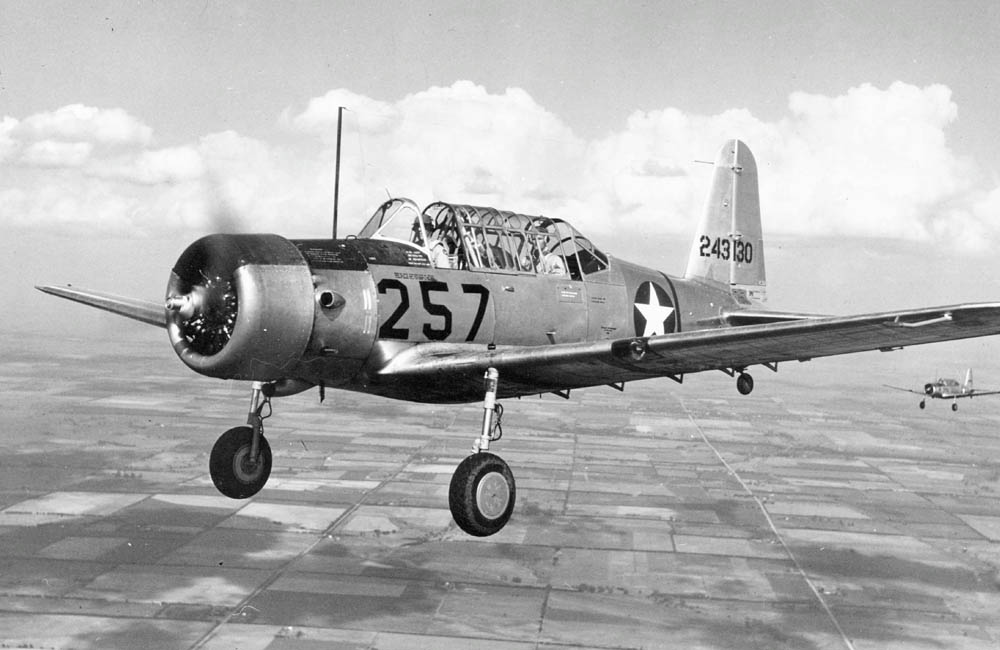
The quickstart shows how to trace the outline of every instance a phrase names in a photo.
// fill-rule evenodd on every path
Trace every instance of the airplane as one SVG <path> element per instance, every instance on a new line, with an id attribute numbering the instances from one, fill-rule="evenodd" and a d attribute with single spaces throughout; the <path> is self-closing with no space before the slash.
<path id="1" fill-rule="evenodd" d="M 449 507 L 456 525 L 472 536 L 494 535 L 509 522 L 516 499 L 515 479 L 507 462 L 489 450 L 501 437 L 502 399 L 550 393 L 569 399 L 572 388 L 607 386 L 622 391 L 627 382 L 664 376 L 681 383 L 687 374 L 720 370 L 735 378 L 738 393 L 750 394 L 755 384 L 747 369 L 758 364 L 776 372 L 780 362 L 1000 334 L 1000 303 L 967 304 L 845 316 L 826 316 L 764 309 L 765 273 L 756 161 L 744 141 L 729 140 L 715 159 L 710 192 L 681 278 L 605 254 L 565 219 L 438 201 L 421 210 L 412 200 L 394 197 L 381 205 L 355 237 L 293 240 L 273 234 L 211 234 L 188 245 L 172 268 L 164 302 L 140 300 L 68 286 L 38 286 L 38 290 L 166 329 L 175 352 L 190 369 L 210 377 L 251 382 L 247 424 L 226 430 L 216 441 L 209 458 L 210 476 L 220 492 L 234 499 L 249 498 L 265 486 L 273 460 L 262 421 L 272 414 L 272 399 L 318 387 L 321 401 L 330 387 L 421 403 L 482 403 L 483 417 L 470 454 L 457 466 L 449 484 Z"/>
<path id="2" fill-rule="evenodd" d="M 936 399 L 952 399 L 951 411 L 958 411 L 957 399 L 962 398 L 971 398 L 975 396 L 982 396 L 1000 394 L 1000 390 L 981 390 L 973 388 L 972 368 L 968 368 L 964 383 L 960 383 L 958 380 L 949 378 L 940 378 L 935 381 L 926 383 L 921 391 L 888 385 L 884 386 L 898 390 L 912 393 Z M 920 399 L 919 408 L 923 410 L 926 406 L 926 399 Z"/>

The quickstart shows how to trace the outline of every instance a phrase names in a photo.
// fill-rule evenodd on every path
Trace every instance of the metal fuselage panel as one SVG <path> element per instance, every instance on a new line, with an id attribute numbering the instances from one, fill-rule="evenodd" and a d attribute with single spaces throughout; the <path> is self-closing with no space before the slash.
<path id="1" fill-rule="evenodd" d="M 323 382 L 327 386 L 342 387 L 351 382 L 370 355 L 376 338 L 378 321 L 375 288 L 370 271 L 332 270 L 313 269 L 313 280 L 317 295 L 324 291 L 332 291 L 339 299 L 332 307 L 324 308 L 317 300 L 312 336 L 300 368 L 301 373 L 308 376 L 313 383 Z"/>
<path id="2" fill-rule="evenodd" d="M 672 278 L 654 270 L 613 258 L 606 269 L 577 281 L 566 276 L 431 267 L 415 248 L 396 242 L 365 240 L 294 241 L 310 265 L 317 296 L 325 291 L 338 297 L 326 308 L 317 300 L 313 334 L 299 370 L 304 380 L 409 400 L 427 386 L 378 385 L 377 370 L 393 356 L 410 347 L 435 342 L 483 346 L 536 346 L 648 336 L 722 326 L 721 313 L 737 305 L 724 286 Z M 617 380 L 596 371 L 580 377 L 567 377 L 565 387 L 597 385 Z M 453 395 L 449 401 L 477 400 L 482 388 L 474 386 L 467 395 Z M 513 394 L 531 394 L 553 389 L 549 387 L 518 386 Z"/>

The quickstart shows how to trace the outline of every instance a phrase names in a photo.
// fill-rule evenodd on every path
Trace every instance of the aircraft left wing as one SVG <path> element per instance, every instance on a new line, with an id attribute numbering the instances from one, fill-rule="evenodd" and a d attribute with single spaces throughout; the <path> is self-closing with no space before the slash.
<path id="1" fill-rule="evenodd" d="M 84 304 L 145 323 L 166 328 L 166 322 L 165 309 L 163 304 L 78 288 L 46 285 L 35 287 L 40 291 Z"/>
<path id="2" fill-rule="evenodd" d="M 768 364 L 881 349 L 886 351 L 912 345 L 1000 334 L 1000 303 L 982 303 L 841 317 L 822 317 L 604 341 L 538 346 L 499 346 L 494 350 L 457 344 L 432 343 L 381 351 L 385 360 L 371 377 L 380 383 L 412 383 L 415 378 L 427 378 L 421 385 L 422 395 L 412 399 L 444 401 L 470 391 L 470 380 L 477 388 L 485 368 L 494 367 L 500 371 L 500 396 L 558 391 L 570 388 L 621 382 L 666 375 L 679 380 L 684 374 L 710 370 L 737 370 L 760 364 Z"/>
<path id="3" fill-rule="evenodd" d="M 963 397 L 976 397 L 992 395 L 1000 394 L 1000 391 L 996 390 L 983 390 L 975 389 L 970 392 L 958 395 L 953 395 L 948 397 L 956 397 L 954 398 Z"/>

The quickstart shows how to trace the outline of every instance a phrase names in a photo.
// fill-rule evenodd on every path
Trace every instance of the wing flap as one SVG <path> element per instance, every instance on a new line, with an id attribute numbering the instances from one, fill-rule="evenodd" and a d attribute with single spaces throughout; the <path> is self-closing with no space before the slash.
<path id="1" fill-rule="evenodd" d="M 765 310 L 740 310 L 738 311 L 728 312 L 723 315 L 723 319 L 729 326 L 737 326 L 784 322 L 802 320 L 808 320 L 829 317 L 825 315 L 795 312 L 781 312 Z"/>
<path id="2" fill-rule="evenodd" d="M 105 293 L 76 288 L 46 285 L 35 287 L 42 292 L 77 302 L 145 323 L 166 328 L 165 310 L 163 304 Z"/>

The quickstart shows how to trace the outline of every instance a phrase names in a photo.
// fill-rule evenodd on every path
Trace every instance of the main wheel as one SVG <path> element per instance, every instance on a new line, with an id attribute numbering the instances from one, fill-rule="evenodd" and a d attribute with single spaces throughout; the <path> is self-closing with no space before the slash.
<path id="1" fill-rule="evenodd" d="M 261 434 L 258 459 L 254 462 L 250 457 L 253 432 L 250 426 L 242 426 L 230 429 L 221 435 L 214 445 L 210 457 L 210 473 L 214 484 L 222 494 L 235 499 L 244 499 L 256 494 L 265 484 L 270 474 L 272 463 L 272 455 L 268 442 Z"/>
<path id="2" fill-rule="evenodd" d="M 454 520 L 462 530 L 471 535 L 482 537 L 494 534 L 503 528 L 509 520 L 514 506 L 516 491 L 514 479 L 509 467 L 499 456 L 486 452 L 478 452 L 464 459 L 456 469 L 451 481 L 449 493 L 449 504 Z"/>
<path id="3" fill-rule="evenodd" d="M 920 400 L 919 407 L 921 409 L 925 409 L 926 404 L 924 400 L 922 400 L 921 402 Z"/>
<path id="4" fill-rule="evenodd" d="M 743 395 L 749 395 L 752 391 L 754 387 L 754 382 L 752 376 L 746 373 L 741 373 L 737 378 L 737 388 L 739 393 Z"/>
<path id="5" fill-rule="evenodd" d="M 953 403 L 951 406 L 952 411 L 956 411 L 958 410 L 958 406 L 957 403 Z"/>

